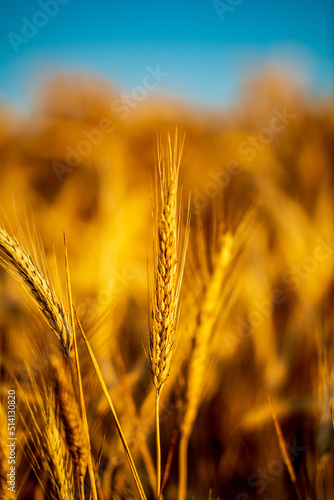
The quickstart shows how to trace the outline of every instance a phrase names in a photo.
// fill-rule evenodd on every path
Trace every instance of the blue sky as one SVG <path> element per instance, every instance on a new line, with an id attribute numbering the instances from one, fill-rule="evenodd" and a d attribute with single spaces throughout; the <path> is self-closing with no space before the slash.
<path id="1" fill-rule="evenodd" d="M 334 1 L 292 0 L 227 0 L 218 2 L 201 0 L 169 1 L 141 1 L 33 0 L 25 1 L 11 0 L 0 5 L 0 102 L 24 109 L 31 97 L 35 97 L 45 78 L 53 72 L 71 72 L 94 73 L 111 82 L 121 91 L 128 91 L 142 82 L 147 66 L 154 67 L 160 65 L 161 70 L 169 74 L 158 88 L 159 93 L 173 96 L 199 106 L 217 107 L 226 105 L 237 98 L 239 85 L 242 77 L 258 71 L 270 64 L 275 64 L 309 87 L 310 92 L 321 94 L 334 94 Z M 25 36 L 26 20 L 33 23 L 32 34 Z M 43 11 L 41 4 L 49 5 L 54 14 L 37 14 Z"/>

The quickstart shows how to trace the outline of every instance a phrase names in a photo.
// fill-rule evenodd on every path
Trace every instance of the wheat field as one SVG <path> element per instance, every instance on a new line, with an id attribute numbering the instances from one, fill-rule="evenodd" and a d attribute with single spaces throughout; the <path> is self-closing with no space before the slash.
<path id="1" fill-rule="evenodd" d="M 270 70 L 246 84 L 237 105 L 220 112 L 193 110 L 179 103 L 147 99 L 124 120 L 109 110 L 116 92 L 96 79 L 59 76 L 46 85 L 29 117 L 18 116 L 10 109 L 0 108 L 0 381 L 0 498 L 4 500 L 132 499 L 198 500 L 305 499 L 324 500 L 333 496 L 334 357 L 333 324 L 334 272 L 333 167 L 334 101 L 314 99 L 284 76 Z"/>

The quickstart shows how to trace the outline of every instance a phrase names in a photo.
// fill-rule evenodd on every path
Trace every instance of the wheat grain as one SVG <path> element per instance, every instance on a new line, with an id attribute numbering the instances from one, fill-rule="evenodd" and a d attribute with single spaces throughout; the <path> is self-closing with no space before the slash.
<path id="1" fill-rule="evenodd" d="M 55 293 L 50 284 L 45 278 L 37 265 L 30 256 L 15 239 L 10 236 L 4 229 L 0 229 L 0 264 L 9 272 L 27 289 L 35 304 L 38 308 L 49 325 L 54 334 L 61 343 L 66 353 L 69 354 L 72 343 L 72 337 L 71 328 L 62 305 L 58 300 Z"/>

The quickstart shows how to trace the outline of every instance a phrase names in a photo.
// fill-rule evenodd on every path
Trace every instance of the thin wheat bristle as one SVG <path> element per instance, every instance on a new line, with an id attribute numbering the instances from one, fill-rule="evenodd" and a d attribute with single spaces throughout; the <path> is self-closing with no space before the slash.
<path id="1" fill-rule="evenodd" d="M 173 152 L 170 144 L 167 159 L 163 151 L 159 150 L 160 195 L 156 194 L 156 212 L 160 206 L 159 214 L 155 213 L 155 226 L 156 231 L 154 249 L 155 268 L 154 273 L 155 282 L 153 295 L 151 302 L 150 349 L 150 361 L 153 380 L 156 390 L 160 392 L 169 374 L 174 345 L 179 306 L 180 287 L 182 272 L 178 261 L 179 245 L 178 183 L 180 159 L 181 152 L 176 139 Z"/>
<path id="2" fill-rule="evenodd" d="M 61 343 L 66 353 L 68 353 L 72 344 L 72 338 L 71 329 L 65 312 L 62 305 L 58 300 L 50 284 L 45 278 L 39 268 L 29 255 L 16 240 L 9 235 L 4 229 L 0 229 L 0 264 L 14 276 L 29 292 L 38 308 L 49 325 L 51 329 Z"/>
<path id="3" fill-rule="evenodd" d="M 75 399 L 71 385 L 59 363 L 53 359 L 52 364 L 55 386 L 56 405 L 58 405 L 60 418 L 64 428 L 66 443 L 70 452 L 75 470 L 79 477 L 84 477 L 86 473 L 88 461 L 88 449 L 83 428 L 83 424 L 78 405 Z"/>

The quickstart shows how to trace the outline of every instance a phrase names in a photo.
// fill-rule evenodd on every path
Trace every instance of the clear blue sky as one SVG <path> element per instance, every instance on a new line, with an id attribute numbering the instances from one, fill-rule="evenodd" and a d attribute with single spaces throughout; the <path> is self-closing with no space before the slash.
<path id="1" fill-rule="evenodd" d="M 333 94 L 334 86 L 334 2 L 330 0 L 278 0 L 229 0 L 217 2 L 201 0 L 138 1 L 66 0 L 12 0 L 0 3 L 0 102 L 22 108 L 51 71 L 95 73 L 112 82 L 122 91 L 128 91 L 142 82 L 147 66 L 160 65 L 161 70 L 169 73 L 158 88 L 160 93 L 176 96 L 192 104 L 211 107 L 225 105 L 236 97 L 241 76 L 252 66 L 259 69 L 274 62 L 297 78 L 306 82 L 311 92 Z M 36 31 L 28 38 L 24 29 L 26 22 L 23 18 L 43 26 L 31 29 Z M 42 11 L 41 4 L 49 2 L 49 9 L 58 10 L 53 17 L 49 14 L 35 14 Z"/>

